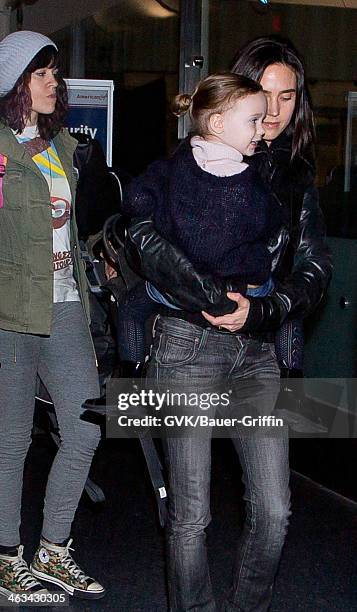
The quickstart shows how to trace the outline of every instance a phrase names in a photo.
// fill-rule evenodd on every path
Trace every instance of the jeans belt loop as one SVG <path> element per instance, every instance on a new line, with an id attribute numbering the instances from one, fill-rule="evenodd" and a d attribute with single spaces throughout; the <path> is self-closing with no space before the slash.
<path id="1" fill-rule="evenodd" d="M 159 320 L 161 315 L 159 314 L 157 314 L 153 322 L 152 329 L 152 335 L 154 339 L 156 335 L 156 325 L 158 321 Z"/>

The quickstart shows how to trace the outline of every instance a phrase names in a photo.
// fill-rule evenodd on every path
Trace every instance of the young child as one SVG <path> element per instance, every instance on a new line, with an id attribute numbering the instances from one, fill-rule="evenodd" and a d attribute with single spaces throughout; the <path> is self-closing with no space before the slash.
<path id="1" fill-rule="evenodd" d="M 194 136 L 182 143 L 169 160 L 154 162 L 144 174 L 131 182 L 124 197 L 123 212 L 130 217 L 145 217 L 153 214 L 155 229 L 167 240 L 179 248 L 199 272 L 231 279 L 233 289 L 249 296 L 266 296 L 274 289 L 274 282 L 271 272 L 271 257 L 268 246 L 281 227 L 280 207 L 265 186 L 259 176 L 242 158 L 253 156 L 257 144 L 263 136 L 262 122 L 266 113 L 266 100 L 261 85 L 247 77 L 230 73 L 211 75 L 201 81 L 192 95 L 182 94 L 175 97 L 174 112 L 178 117 L 190 111 Z M 139 371 L 145 356 L 145 321 L 161 307 L 165 306 L 165 314 L 185 318 L 187 313 L 168 301 L 153 284 L 142 282 L 129 292 L 125 303 L 120 306 L 118 329 L 119 352 L 123 365 L 123 375 L 128 377 Z M 278 355 L 279 362 L 284 360 L 284 353 Z M 280 354 L 283 343 L 278 342 Z"/>

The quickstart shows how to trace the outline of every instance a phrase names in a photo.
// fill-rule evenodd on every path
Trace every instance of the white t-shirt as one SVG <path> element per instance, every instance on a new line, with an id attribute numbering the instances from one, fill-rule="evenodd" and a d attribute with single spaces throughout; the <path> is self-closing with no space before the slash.
<path id="1" fill-rule="evenodd" d="M 47 181 L 50 193 L 50 198 L 52 206 L 53 246 L 54 297 L 54 302 L 79 301 L 79 296 L 76 282 L 73 276 L 73 262 L 70 245 L 70 234 L 71 194 L 69 184 L 53 141 L 51 141 L 50 146 L 45 150 L 35 155 L 33 159 Z M 27 126 L 22 133 L 16 136 L 19 142 L 25 142 L 38 136 L 37 126 Z"/>

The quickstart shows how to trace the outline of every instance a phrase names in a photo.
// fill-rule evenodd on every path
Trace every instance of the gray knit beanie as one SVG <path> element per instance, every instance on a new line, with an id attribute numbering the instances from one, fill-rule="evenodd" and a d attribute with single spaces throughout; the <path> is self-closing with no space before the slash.
<path id="1" fill-rule="evenodd" d="M 30 31 L 17 31 L 6 36 L 0 43 L 0 97 L 4 96 L 11 91 L 18 79 L 32 60 L 41 49 L 49 44 L 57 50 L 57 46 L 47 37 L 39 33 Z"/>

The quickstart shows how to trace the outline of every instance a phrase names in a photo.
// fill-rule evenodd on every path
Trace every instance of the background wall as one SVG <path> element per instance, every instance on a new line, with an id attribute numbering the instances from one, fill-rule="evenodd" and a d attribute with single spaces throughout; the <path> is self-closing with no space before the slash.
<path id="1" fill-rule="evenodd" d="M 247 0 L 211 0 L 211 19 L 210 54 L 211 70 L 229 64 L 237 49 L 248 40 L 257 36 L 273 32 L 279 28 L 282 35 L 289 37 L 305 56 L 308 76 L 313 79 L 330 80 L 352 80 L 357 74 L 357 10 L 295 5 L 272 4 L 268 11 L 257 8 L 258 3 Z"/>
<path id="2" fill-rule="evenodd" d="M 210 0 L 211 19 L 210 24 L 210 61 L 212 70 L 228 66 L 238 47 L 251 38 L 280 29 L 281 33 L 291 38 L 298 48 L 302 50 L 307 60 L 309 78 L 327 80 L 351 80 L 357 76 L 357 10 L 312 6 L 272 4 L 268 10 L 249 0 Z M 166 63 L 165 45 L 170 43 L 170 36 L 164 40 L 156 37 L 154 26 L 167 20 L 154 11 L 155 0 L 75 0 L 39 0 L 36 4 L 24 7 L 24 29 L 36 29 L 43 32 L 52 33 L 66 27 L 75 19 L 79 19 L 94 15 L 103 30 L 111 31 L 111 36 L 115 36 L 115 29 L 125 24 L 127 33 L 131 31 L 136 40 L 126 50 L 127 59 L 131 63 L 149 62 L 152 69 L 164 68 Z M 134 50 L 139 41 L 143 44 L 149 40 L 148 53 L 138 57 Z M 151 48 L 160 45 L 162 53 L 158 56 L 152 57 Z M 147 27 L 143 30 L 137 30 L 140 15 Z"/>

